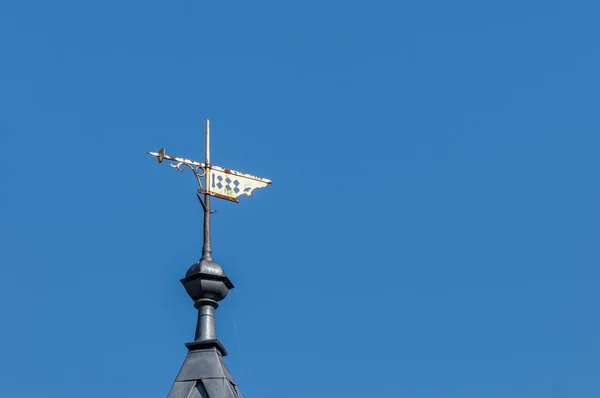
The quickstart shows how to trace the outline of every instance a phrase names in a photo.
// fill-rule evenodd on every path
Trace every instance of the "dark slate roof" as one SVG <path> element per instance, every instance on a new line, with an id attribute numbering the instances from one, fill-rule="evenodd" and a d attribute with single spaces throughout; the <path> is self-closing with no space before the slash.
<path id="1" fill-rule="evenodd" d="M 172 387 L 167 398 L 241 398 L 241 395 L 226 366 L 220 350 L 216 347 L 197 347 L 188 346 L 190 350 Z"/>

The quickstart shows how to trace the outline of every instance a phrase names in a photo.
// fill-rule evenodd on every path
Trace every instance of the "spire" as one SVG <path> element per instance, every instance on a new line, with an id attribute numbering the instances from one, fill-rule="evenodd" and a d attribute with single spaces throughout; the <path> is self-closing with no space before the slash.
<path id="1" fill-rule="evenodd" d="M 270 180 L 212 165 L 210 161 L 210 122 L 206 120 L 205 163 L 167 155 L 163 147 L 157 152 L 147 152 L 161 163 L 165 160 L 169 161 L 171 166 L 182 172 L 187 168 L 192 171 L 198 184 L 197 197 L 204 211 L 204 236 L 201 259 L 190 266 L 185 277 L 181 281 L 187 293 L 194 302 L 194 306 L 198 311 L 198 319 L 194 341 L 187 343 L 188 353 L 167 398 L 241 398 L 240 393 L 225 364 L 223 357 L 227 355 L 227 351 L 218 339 L 216 334 L 215 311 L 219 306 L 218 302 L 224 299 L 234 287 L 221 266 L 213 260 L 210 237 L 211 207 L 211 197 L 237 202 L 242 193 L 250 197 L 254 189 L 265 187 L 271 184 Z M 201 182 L 204 177 L 204 186 Z"/>

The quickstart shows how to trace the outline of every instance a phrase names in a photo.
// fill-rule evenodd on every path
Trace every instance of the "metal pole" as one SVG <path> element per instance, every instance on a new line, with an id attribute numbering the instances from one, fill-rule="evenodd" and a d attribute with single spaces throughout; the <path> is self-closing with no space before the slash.
<path id="1" fill-rule="evenodd" d="M 204 243 L 202 253 L 202 258 L 209 261 L 212 261 L 212 251 L 210 241 L 210 216 L 211 212 L 210 207 L 210 195 L 205 192 L 204 197 L 205 208 L 204 211 Z M 205 191 L 207 192 L 211 190 L 210 161 L 210 123 L 207 118 L 206 123 L 205 157 L 205 162 L 206 166 L 205 171 Z"/>

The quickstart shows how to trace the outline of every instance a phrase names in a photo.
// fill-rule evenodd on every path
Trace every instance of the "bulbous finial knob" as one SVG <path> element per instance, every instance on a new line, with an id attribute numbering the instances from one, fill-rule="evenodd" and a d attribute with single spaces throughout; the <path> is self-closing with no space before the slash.
<path id="1" fill-rule="evenodd" d="M 220 265 L 211 260 L 202 259 L 191 266 L 188 270 L 185 278 L 181 282 L 189 295 L 195 302 L 202 299 L 209 299 L 217 302 L 223 300 L 228 294 L 229 290 L 235 288 Z"/>

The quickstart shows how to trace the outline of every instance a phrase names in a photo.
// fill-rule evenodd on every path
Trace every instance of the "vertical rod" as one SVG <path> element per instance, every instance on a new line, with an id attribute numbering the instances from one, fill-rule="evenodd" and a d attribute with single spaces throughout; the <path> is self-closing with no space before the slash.
<path id="1" fill-rule="evenodd" d="M 210 196 L 206 192 L 204 195 L 205 210 L 204 215 L 204 241 L 202 253 L 202 258 L 209 261 L 212 261 L 212 251 L 210 241 L 210 217 L 211 213 L 210 206 Z M 205 155 L 205 163 L 206 167 L 205 172 L 205 191 L 211 191 L 210 160 L 210 123 L 207 118 L 206 123 Z"/>

